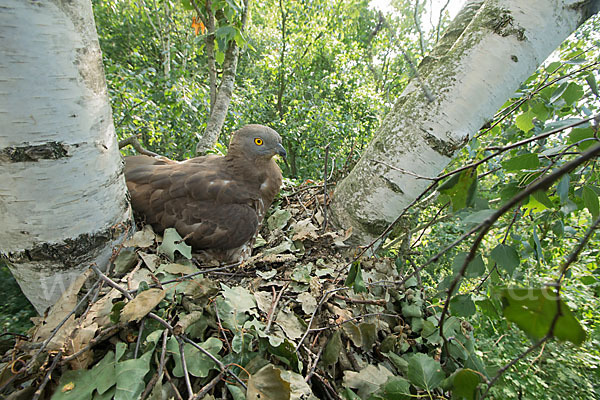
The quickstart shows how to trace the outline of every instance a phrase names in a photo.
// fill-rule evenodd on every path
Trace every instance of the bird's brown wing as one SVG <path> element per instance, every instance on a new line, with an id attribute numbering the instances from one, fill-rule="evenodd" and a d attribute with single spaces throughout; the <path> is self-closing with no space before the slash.
<path id="1" fill-rule="evenodd" d="M 233 249 L 243 245 L 252 239 L 258 229 L 257 203 L 260 195 L 252 191 L 250 183 L 237 180 L 229 174 L 223 157 L 211 156 L 201 157 L 182 163 L 171 163 L 144 156 L 125 157 L 125 174 L 134 212 L 160 232 L 169 227 L 177 228 L 178 234 L 189 237 L 186 241 L 196 249 Z"/>

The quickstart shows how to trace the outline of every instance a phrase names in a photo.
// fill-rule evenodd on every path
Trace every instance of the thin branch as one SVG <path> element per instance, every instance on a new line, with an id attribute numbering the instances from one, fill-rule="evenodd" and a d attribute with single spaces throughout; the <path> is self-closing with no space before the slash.
<path id="1" fill-rule="evenodd" d="M 445 4 L 441 9 L 439 14 L 439 18 L 438 23 L 436 30 L 436 44 L 439 42 L 440 32 L 441 27 L 442 23 L 443 12 L 445 11 L 448 6 L 450 2 L 450 0 L 447 0 Z"/>
<path id="2" fill-rule="evenodd" d="M 75 359 L 90 349 L 97 344 L 117 334 L 119 329 L 123 327 L 121 324 L 110 326 L 99 333 L 96 337 L 89 341 L 87 345 L 71 355 L 65 358 L 61 361 L 61 365 L 63 365 L 70 361 Z"/>
<path id="3" fill-rule="evenodd" d="M 321 346 L 315 358 L 312 362 L 312 366 L 308 368 L 308 372 L 304 380 L 308 383 L 308 382 L 312 377 L 316 370 L 318 362 L 320 358 L 325 347 L 326 346 Z"/>
<path id="4" fill-rule="evenodd" d="M 19 372 L 23 371 L 27 371 L 38 357 L 44 350 L 60 329 L 67 321 L 79 308 L 87 299 L 94 291 L 95 287 L 101 282 L 97 280 L 88 291 L 76 305 L 73 310 L 68 313 L 51 332 L 49 337 L 43 342 L 41 346 L 36 353 L 23 369 L 19 370 Z M 7 385 L 11 382 L 8 382 L 0 388 L 0 392 Z"/>
<path id="5" fill-rule="evenodd" d="M 177 341 L 178 341 L 180 354 L 182 365 L 184 378 L 186 386 L 188 392 L 188 396 L 190 399 L 194 395 L 186 362 L 184 348 L 184 344 L 183 340 L 179 337 L 176 337 Z"/>
<path id="6" fill-rule="evenodd" d="M 35 392 L 33 398 L 32 396 L 32 400 L 38 400 L 40 397 L 45 387 L 49 381 L 51 377 L 52 372 L 54 371 L 58 364 L 60 360 L 63 353 L 61 349 L 54 357 L 54 359 L 43 380 L 38 388 Z"/>
<path id="7" fill-rule="evenodd" d="M 409 65 L 414 76 L 417 80 L 420 86 L 424 93 L 426 98 L 429 103 L 434 102 L 436 98 L 435 97 L 429 88 L 426 84 L 422 79 L 418 71 L 413 62 L 407 53 L 402 49 L 402 53 L 405 60 Z"/>
<path id="8" fill-rule="evenodd" d="M 393 166 L 385 162 L 378 160 L 373 159 L 372 162 L 376 163 L 381 164 L 393 170 L 407 174 L 412 176 L 416 178 L 416 179 L 420 179 L 434 181 L 438 181 L 443 178 L 433 178 L 420 175 L 402 168 Z"/>
<path id="9" fill-rule="evenodd" d="M 578 166 L 600 155 L 600 145 L 589 149 L 579 157 L 565 164 L 534 184 L 521 191 L 478 226 L 481 230 L 471 247 L 470 251 L 465 259 L 461 268 L 451 283 L 447 291 L 448 292 L 440 318 L 439 331 L 440 336 L 446 341 L 443 332 L 443 328 L 445 319 L 453 292 L 464 275 L 469 264 L 474 258 L 477 250 L 484 237 L 498 219 L 516 205 L 535 192 L 541 190 L 545 189 L 558 179 Z"/>
<path id="10" fill-rule="evenodd" d="M 120 149 L 128 145 L 131 145 L 137 152 L 141 154 L 146 155 L 153 157 L 160 157 L 160 155 L 149 150 L 143 148 L 138 140 L 138 136 L 129 136 L 131 137 L 121 140 L 118 144 Z"/>
<path id="11" fill-rule="evenodd" d="M 133 358 L 136 359 L 139 353 L 140 345 L 141 347 L 142 336 L 145 325 L 145 319 L 142 319 L 139 326 L 138 335 L 134 352 L 134 354 Z"/>
<path id="12" fill-rule="evenodd" d="M 219 360 L 209 352 L 193 341 L 182 334 L 180 337 L 186 342 L 190 344 L 212 360 L 218 366 L 220 370 L 227 373 L 233 377 L 236 381 L 242 385 L 244 389 L 248 389 L 247 388 L 246 384 L 234 373 L 229 369 Z"/>
<path id="13" fill-rule="evenodd" d="M 308 323 L 307 328 L 295 347 L 295 351 L 297 352 L 304 340 L 311 330 L 311 326 L 318 311 L 321 307 L 324 302 L 325 302 L 329 295 L 342 290 L 348 289 L 348 287 L 342 287 L 329 290 L 323 293 L 317 305 L 313 311 L 310 319 Z"/>
<path id="14" fill-rule="evenodd" d="M 197 393 L 190 399 L 193 400 L 199 400 L 203 398 L 204 398 L 213 387 L 223 379 L 224 373 L 222 370 L 219 374 L 218 374 L 208 383 Z"/>
<path id="15" fill-rule="evenodd" d="M 415 26 L 419 35 L 419 42 L 421 53 L 421 57 L 425 57 L 425 48 L 423 36 L 423 33 L 420 26 L 419 15 L 419 0 L 416 0 L 415 3 L 414 11 L 413 15 Z"/>
<path id="16" fill-rule="evenodd" d="M 282 295 L 286 289 L 287 289 L 290 284 L 288 281 L 280 291 L 277 296 L 274 300 L 269 311 L 268 317 L 268 321 L 265 329 L 265 333 L 269 333 L 271 325 L 274 318 L 275 312 L 277 305 L 280 300 Z"/>

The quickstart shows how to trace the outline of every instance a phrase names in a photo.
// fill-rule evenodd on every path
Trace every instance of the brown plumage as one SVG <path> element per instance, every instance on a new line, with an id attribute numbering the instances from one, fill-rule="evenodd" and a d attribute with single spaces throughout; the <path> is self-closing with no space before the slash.
<path id="1" fill-rule="evenodd" d="M 228 154 L 224 156 L 209 155 L 180 162 L 146 156 L 125 157 L 125 175 L 133 209 L 136 216 L 152 226 L 159 233 L 170 227 L 175 228 L 195 250 L 220 261 L 228 262 L 240 260 L 249 257 L 256 233 L 266 211 L 279 191 L 282 181 L 281 170 L 273 159 L 275 155 L 286 155 L 279 134 L 272 129 L 261 125 L 248 125 L 233 133 L 230 143 Z"/>

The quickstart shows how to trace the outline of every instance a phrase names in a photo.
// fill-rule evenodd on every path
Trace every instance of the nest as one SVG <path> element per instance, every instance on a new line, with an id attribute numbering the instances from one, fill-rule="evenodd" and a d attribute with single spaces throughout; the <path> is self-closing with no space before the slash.
<path id="1" fill-rule="evenodd" d="M 365 258 L 355 261 L 355 249 L 346 244 L 351 231 L 334 231 L 327 222 L 323 186 L 309 183 L 283 191 L 256 240 L 253 257 L 243 263 L 222 265 L 199 262 L 175 230 L 167 230 L 161 238 L 148 227 L 142 227 L 116 251 L 107 273 L 92 265 L 64 294 L 48 314 L 37 319 L 27 337 L 19 338 L 2 359 L 0 382 L 3 392 L 13 399 L 204 399 L 223 398 L 244 399 L 327 399 L 383 397 L 389 392 L 412 397 L 429 389 L 411 380 L 408 367 L 411 362 L 420 367 L 439 360 L 441 341 L 417 278 L 403 281 L 392 258 Z M 445 327 L 459 341 L 468 342 L 471 327 L 451 316 Z M 415 361 L 415 355 L 426 357 Z"/>

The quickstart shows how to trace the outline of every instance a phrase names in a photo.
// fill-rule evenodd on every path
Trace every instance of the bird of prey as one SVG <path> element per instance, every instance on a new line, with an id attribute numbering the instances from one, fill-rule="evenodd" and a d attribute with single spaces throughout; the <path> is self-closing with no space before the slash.
<path id="1" fill-rule="evenodd" d="M 194 250 L 209 258 L 224 262 L 235 262 L 244 260 L 250 255 L 256 234 L 266 211 L 279 191 L 282 181 L 282 172 L 273 157 L 277 155 L 286 156 L 280 135 L 269 127 L 253 124 L 244 127 L 233 133 L 226 156 L 209 155 L 194 158 L 181 162 L 172 161 L 164 158 L 155 158 L 144 155 L 125 157 L 125 178 L 131 197 L 131 202 L 135 216 L 151 225 L 160 234 L 167 228 L 174 227 Z"/>

